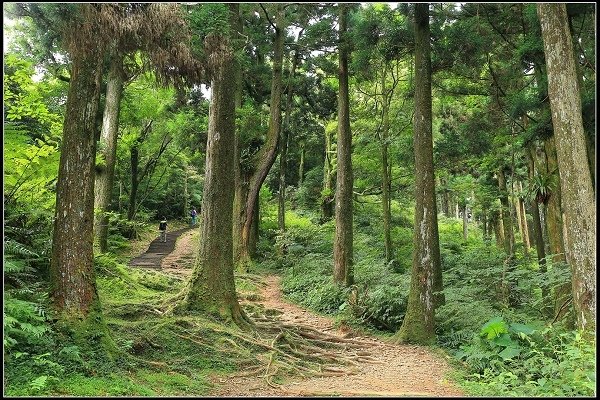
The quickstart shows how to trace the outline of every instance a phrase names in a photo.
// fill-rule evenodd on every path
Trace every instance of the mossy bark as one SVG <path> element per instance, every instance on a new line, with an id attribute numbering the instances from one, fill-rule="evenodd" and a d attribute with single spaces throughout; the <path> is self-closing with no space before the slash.
<path id="1" fill-rule="evenodd" d="M 256 168 L 249 178 L 247 196 L 244 200 L 245 209 L 239 238 L 240 242 L 239 249 L 238 270 L 248 270 L 253 258 L 253 240 L 257 240 L 257 236 L 251 231 L 258 226 L 258 212 L 257 208 L 260 189 L 276 159 L 282 119 L 281 105 L 282 91 L 282 75 L 283 53 L 285 34 L 285 25 L 283 4 L 277 4 L 276 25 L 274 43 L 273 70 L 272 74 L 269 127 L 265 143 L 254 159 Z"/>
<path id="2" fill-rule="evenodd" d="M 349 105 L 348 66 L 349 45 L 347 36 L 347 28 L 348 8 L 347 4 L 339 3 L 339 69 L 338 73 L 339 81 L 338 110 L 337 153 L 337 168 L 335 206 L 335 231 L 333 251 L 334 270 L 333 274 L 334 282 L 340 285 L 349 286 L 354 283 L 353 270 L 353 175 L 351 157 L 352 138 L 350 128 Z"/>
<path id="3" fill-rule="evenodd" d="M 107 82 L 105 105 L 100 140 L 100 153 L 103 159 L 102 167 L 96 169 L 95 182 L 95 206 L 96 212 L 94 220 L 94 232 L 99 249 L 102 254 L 109 250 L 107 245 L 109 219 L 105 213 L 108 209 L 110 203 L 114 178 L 114 174 L 116 158 L 117 139 L 120 105 L 122 96 L 124 79 L 122 68 L 123 58 L 123 54 L 114 53 L 111 58 Z"/>
<path id="4" fill-rule="evenodd" d="M 50 272 L 51 292 L 52 300 L 58 314 L 66 316 L 87 316 L 93 304 L 98 301 L 96 288 L 93 258 L 94 184 L 95 151 L 96 153 L 95 128 L 96 116 L 99 104 L 102 64 L 104 49 L 99 40 L 80 38 L 81 44 L 73 44 L 70 52 L 72 61 L 71 76 L 66 107 L 56 192 L 56 200 Z"/>
<path id="5" fill-rule="evenodd" d="M 394 337 L 396 341 L 404 343 L 432 344 L 435 340 L 434 321 L 435 308 L 443 302 L 443 296 L 434 294 L 442 290 L 442 283 L 437 215 L 433 161 L 431 83 L 430 33 L 427 3 L 415 4 L 415 101 L 414 134 L 415 162 L 415 224 L 413 244 L 413 257 L 411 275 L 411 283 L 406 314 L 401 327 Z"/>
<path id="6" fill-rule="evenodd" d="M 581 102 L 573 56 L 573 48 L 568 25 L 566 7 L 565 3 L 538 3 L 537 9 L 541 27 L 548 74 L 548 90 L 552 114 L 552 121 L 556 142 L 557 158 L 559 167 L 561 191 L 567 236 L 567 260 L 572 270 L 573 303 L 577 319 L 577 327 L 585 331 L 595 332 L 596 321 L 596 206 L 587 153 L 581 110 Z"/>
<path id="7" fill-rule="evenodd" d="M 234 53 L 227 39 L 219 35 L 210 35 L 205 42 L 205 46 L 208 50 L 212 92 L 209 119 L 204 188 L 202 206 L 201 238 L 198 256 L 182 302 L 177 306 L 176 310 L 200 312 L 227 321 L 232 321 L 241 326 L 247 326 L 249 322 L 238 302 L 235 289 L 233 255 L 233 211 L 234 183 L 229 174 L 233 168 L 235 131 L 235 91 L 231 89 L 231 83 L 235 81 L 235 62 Z M 231 4 L 232 14 L 238 4 Z"/>

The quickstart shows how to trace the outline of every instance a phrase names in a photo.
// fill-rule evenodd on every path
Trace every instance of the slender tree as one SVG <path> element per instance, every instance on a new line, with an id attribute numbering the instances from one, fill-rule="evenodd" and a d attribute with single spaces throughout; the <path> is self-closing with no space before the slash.
<path id="1" fill-rule="evenodd" d="M 434 315 L 435 307 L 443 302 L 443 298 L 435 293 L 441 291 L 442 287 L 439 242 L 433 161 L 432 120 L 430 38 L 428 3 L 417 3 L 415 7 L 415 88 L 414 140 L 415 156 L 415 199 L 416 197 L 411 283 L 406 314 L 401 327 L 395 338 L 400 342 L 431 343 L 435 340 L 434 323 Z"/>
<path id="2" fill-rule="evenodd" d="M 109 219 L 106 213 L 109 206 L 114 179 L 119 113 L 125 77 L 124 78 L 123 64 L 124 54 L 114 47 L 110 60 L 110 64 L 107 82 L 103 120 L 100 138 L 100 153 L 103 160 L 96 165 L 94 200 L 95 215 L 94 220 L 94 231 L 101 254 L 109 249 L 107 244 Z"/>
<path id="3" fill-rule="evenodd" d="M 250 177 L 248 183 L 248 190 L 241 223 L 239 254 L 237 262 L 239 271 L 248 271 L 252 262 L 253 244 L 256 240 L 259 216 L 258 211 L 260 189 L 276 159 L 282 119 L 281 105 L 282 91 L 282 72 L 284 41 L 286 28 L 284 16 L 284 4 L 277 4 L 275 23 L 271 24 L 275 31 L 274 44 L 273 69 L 271 88 L 270 115 L 268 131 L 266 141 L 255 157 L 256 168 Z M 271 21 L 269 16 L 266 17 Z"/>
<path id="4" fill-rule="evenodd" d="M 567 260 L 572 270 L 573 301 L 578 327 L 588 332 L 595 332 L 596 306 L 596 227 L 594 190 L 588 164 L 581 109 L 581 102 L 573 53 L 573 47 L 567 18 L 566 3 L 538 3 L 537 9 L 542 31 L 548 78 L 548 91 L 552 113 L 552 120 L 556 141 L 556 147 L 560 178 L 561 192 L 568 238 L 567 249 Z"/>
<path id="5" fill-rule="evenodd" d="M 347 4 L 339 3 L 339 73 L 338 121 L 337 142 L 337 171 L 335 205 L 335 214 L 334 259 L 334 281 L 340 285 L 349 286 L 354 284 L 353 269 L 353 175 L 351 157 L 352 138 L 350 129 L 349 106 L 348 71 L 349 44 L 347 38 L 347 30 L 348 8 Z"/>

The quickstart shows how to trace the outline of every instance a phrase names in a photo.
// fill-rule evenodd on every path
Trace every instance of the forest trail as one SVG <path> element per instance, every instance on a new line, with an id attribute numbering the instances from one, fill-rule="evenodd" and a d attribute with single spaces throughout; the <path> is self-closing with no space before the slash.
<path id="1" fill-rule="evenodd" d="M 269 382 L 263 373 L 243 377 L 245 371 L 229 376 L 219 376 L 212 378 L 215 387 L 209 396 L 248 397 L 274 396 L 279 397 L 321 396 L 418 397 L 465 397 L 464 393 L 446 378 L 450 368 L 443 357 L 426 347 L 411 345 L 402 345 L 387 343 L 377 338 L 360 336 L 347 327 L 336 328 L 333 320 L 304 309 L 283 299 L 279 275 L 259 276 L 256 282 L 260 289 L 259 295 L 250 296 L 250 301 L 242 293 L 240 303 L 246 308 L 251 305 L 258 308 L 282 325 L 300 327 L 343 340 L 352 341 L 352 347 L 335 350 L 340 354 L 363 354 L 362 361 L 357 363 L 345 373 L 337 376 L 309 377 L 297 376 L 275 385 Z M 191 273 L 196 250 L 194 231 L 188 228 L 182 232 L 173 251 L 162 259 L 161 271 L 185 280 Z M 151 244 L 149 251 L 155 249 Z"/>
<path id="2" fill-rule="evenodd" d="M 164 258 L 172 254 L 176 248 L 177 239 L 183 234 L 193 229 L 188 227 L 174 231 L 167 231 L 167 237 L 166 242 L 161 242 L 157 232 L 157 238 L 152 241 L 146 251 L 130 261 L 129 265 L 135 267 L 155 268 L 160 269 Z"/>

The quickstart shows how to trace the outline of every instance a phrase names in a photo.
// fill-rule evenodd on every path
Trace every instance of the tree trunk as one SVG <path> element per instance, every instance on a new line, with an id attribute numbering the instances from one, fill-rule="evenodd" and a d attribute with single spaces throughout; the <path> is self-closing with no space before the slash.
<path id="1" fill-rule="evenodd" d="M 520 207 L 520 211 L 522 224 L 522 229 L 523 241 L 525 249 L 525 254 L 527 254 L 531 246 L 529 234 L 529 229 L 528 225 L 527 218 L 525 203 L 522 197 L 518 196 L 518 202 Z M 519 190 L 522 194 L 523 188 L 522 182 L 519 181 Z"/>
<path id="2" fill-rule="evenodd" d="M 129 221 L 133 220 L 135 215 L 137 196 L 139 181 L 138 174 L 139 176 L 139 142 L 135 141 L 130 150 L 130 158 L 131 180 L 131 185 L 128 208 L 127 218 Z"/>
<path id="3" fill-rule="evenodd" d="M 549 252 L 554 268 L 562 268 L 566 267 L 565 247 L 563 236 L 563 223 L 561 207 L 561 200 L 560 185 L 556 185 L 550 196 L 546 205 L 546 220 L 545 218 L 547 236 L 549 241 Z M 570 308 L 561 306 L 569 300 L 572 295 L 572 282 L 570 281 L 561 285 L 554 290 L 554 311 L 557 318 L 561 320 Z M 544 141 L 544 147 L 543 158 L 545 166 L 545 173 L 559 177 L 554 137 L 550 137 Z M 575 324 L 574 314 L 570 313 L 571 318 L 567 319 L 567 324 L 570 328 L 574 328 Z"/>
<path id="4" fill-rule="evenodd" d="M 287 157 L 289 130 L 289 123 L 291 111 L 293 95 L 293 81 L 299 57 L 297 49 L 294 54 L 288 82 L 286 105 L 286 112 L 284 122 L 281 131 L 281 145 L 279 171 L 279 183 L 278 206 L 278 227 L 280 231 L 285 231 L 285 199 L 286 181 L 285 177 L 287 168 Z"/>
<path id="5" fill-rule="evenodd" d="M 241 150 L 239 142 L 239 137 L 241 133 L 238 127 L 234 136 L 234 166 L 233 170 L 234 174 L 234 196 L 232 226 L 233 244 L 233 261 L 235 266 L 240 266 L 241 233 L 242 223 L 245 219 L 244 210 L 244 200 L 247 194 L 247 180 L 243 179 L 242 167 L 240 163 L 241 155 Z M 238 62 L 234 64 L 235 87 L 235 106 L 236 110 L 242 108 L 242 91 L 243 79 L 242 70 Z M 240 15 L 238 6 L 237 16 L 233 15 L 234 21 L 234 31 L 241 33 L 243 32 L 243 24 Z M 236 51 L 239 51 L 241 44 L 233 39 L 232 43 Z"/>
<path id="6" fill-rule="evenodd" d="M 587 155 L 581 111 L 581 102 L 577 82 L 571 37 L 570 37 L 565 3 L 538 3 L 537 8 L 542 30 L 548 77 L 548 88 L 560 176 L 561 191 L 567 234 L 567 259 L 572 269 L 573 301 L 578 328 L 588 332 L 595 332 L 596 306 L 596 240 L 595 201 Z"/>
<path id="7" fill-rule="evenodd" d="M 333 282 L 348 287 L 354 283 L 353 270 L 353 174 L 351 158 L 352 146 L 352 138 L 350 128 L 349 103 L 348 67 L 349 45 L 347 31 L 348 5 L 344 3 L 339 3 L 339 75 L 338 120 L 337 143 L 337 170 L 335 204 L 335 232 L 333 248 L 334 266 Z"/>
<path id="8" fill-rule="evenodd" d="M 515 242 L 513 226 L 513 219 L 511 214 L 511 206 L 508 199 L 508 194 L 505 176 L 502 167 L 500 167 L 497 174 L 500 192 L 500 201 L 502 205 L 502 220 L 504 231 L 504 237 L 505 251 L 507 254 L 507 258 L 504 263 L 504 267 L 501 279 L 501 284 L 502 300 L 506 306 L 514 305 L 513 298 L 512 286 L 507 275 L 514 271 L 514 246 Z"/>
<path id="9" fill-rule="evenodd" d="M 515 244 L 513 225 L 512 217 L 510 214 L 510 207 L 505 176 L 502 168 L 500 168 L 497 174 L 500 193 L 500 201 L 502 205 L 502 219 L 504 232 L 505 250 L 507 254 L 511 259 L 514 255 L 514 242 Z"/>
<path id="10" fill-rule="evenodd" d="M 103 165 L 96 168 L 95 185 L 95 196 L 94 207 L 96 211 L 94 217 L 95 234 L 99 247 L 99 251 L 104 254 L 109 249 L 107 244 L 109 217 L 104 213 L 108 210 L 111 198 L 114 177 L 120 105 L 122 96 L 124 79 L 122 68 L 123 58 L 123 54 L 116 54 L 111 57 L 111 61 L 107 84 L 103 120 L 100 141 L 100 150 L 104 160 Z"/>
<path id="11" fill-rule="evenodd" d="M 51 298 L 59 319 L 78 326 L 83 321 L 94 323 L 97 313 L 101 313 L 95 278 L 93 255 L 94 185 L 94 170 L 96 146 L 95 135 L 96 118 L 99 102 L 104 48 L 101 40 L 91 38 L 90 28 L 84 29 L 78 25 L 77 30 L 83 32 L 76 40 L 81 41 L 84 45 L 73 44 L 70 53 L 72 62 L 69 89 L 67 98 L 56 190 L 56 200 L 50 270 Z"/>
<path id="12" fill-rule="evenodd" d="M 460 208 L 462 208 L 462 212 L 463 232 L 463 240 L 467 241 L 468 237 L 468 217 L 467 206 L 465 202 L 465 205 Z"/>
<path id="13" fill-rule="evenodd" d="M 435 341 L 434 320 L 434 309 L 443 302 L 443 297 L 435 293 L 442 290 L 440 255 L 435 194 L 433 158 L 432 123 L 431 78 L 430 42 L 428 9 L 429 3 L 416 3 L 415 8 L 415 97 L 414 134 L 415 168 L 415 196 L 416 200 L 411 283 L 406 313 L 401 327 L 396 335 L 397 341 L 426 344 Z"/>
<path id="14" fill-rule="evenodd" d="M 390 194 L 391 186 L 390 167 L 388 158 L 389 136 L 389 106 L 392 95 L 393 89 L 388 90 L 386 87 L 387 69 L 387 64 L 383 69 L 381 82 L 382 86 L 382 116 L 383 122 L 382 126 L 381 143 L 382 165 L 382 207 L 383 217 L 384 239 L 384 244 L 386 264 L 390 263 L 393 259 L 393 253 L 391 235 L 391 198 Z"/>
<path id="15" fill-rule="evenodd" d="M 300 157 L 298 173 L 298 187 L 299 187 L 303 184 L 304 172 L 305 151 L 305 143 L 301 141 L 300 146 Z"/>
<path id="16" fill-rule="evenodd" d="M 331 150 L 332 146 L 332 133 L 325 128 L 324 136 L 325 134 L 325 146 L 323 172 L 323 188 L 321 198 L 321 221 L 325 222 L 329 220 L 333 217 L 334 213 L 333 177 L 334 175 L 332 157 L 333 151 Z"/>
<path id="17" fill-rule="evenodd" d="M 235 131 L 235 90 L 231 90 L 231 85 L 235 80 L 235 59 L 234 52 L 227 39 L 219 35 L 210 35 L 205 41 L 205 45 L 209 50 L 209 66 L 211 73 L 211 86 L 212 92 L 209 119 L 205 175 L 202 205 L 202 217 L 200 246 L 194 269 L 186 290 L 185 297 L 180 307 L 188 311 L 197 311 L 216 316 L 227 321 L 232 321 L 241 326 L 248 326 L 250 322 L 238 303 L 235 290 L 233 256 L 233 211 L 234 181 L 229 177 L 233 168 Z M 231 18 L 236 15 L 239 4 L 233 3 L 229 5 Z"/>
<path id="18" fill-rule="evenodd" d="M 252 231 L 258 217 L 256 207 L 258 203 L 260 189 L 276 159 L 281 122 L 282 72 L 283 50 L 285 34 L 283 3 L 278 3 L 276 21 L 277 26 L 275 30 L 273 65 L 273 70 L 271 90 L 270 113 L 269 126 L 266 141 L 255 159 L 258 164 L 256 170 L 251 176 L 249 182 L 248 195 L 245 201 L 245 217 L 241 230 L 241 240 L 238 269 L 248 271 L 252 262 Z"/>

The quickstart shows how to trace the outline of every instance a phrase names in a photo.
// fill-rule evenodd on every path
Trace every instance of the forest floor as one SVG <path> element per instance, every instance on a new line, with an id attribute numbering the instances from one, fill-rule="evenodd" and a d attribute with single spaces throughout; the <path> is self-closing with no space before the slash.
<path id="1" fill-rule="evenodd" d="M 243 397 L 278 396 L 352 396 L 465 397 L 464 393 L 447 378 L 451 369 L 442 353 L 423 346 L 393 344 L 375 337 L 356 332 L 346 326 L 336 327 L 333 319 L 308 311 L 285 300 L 282 294 L 279 275 L 263 275 L 258 283 L 259 293 L 252 296 L 241 296 L 240 302 L 245 308 L 251 306 L 268 310 L 265 314 L 274 315 L 278 322 L 285 326 L 293 326 L 313 332 L 320 332 L 323 338 L 338 338 L 341 343 L 347 343 L 353 349 L 337 348 L 339 354 L 351 351 L 353 355 L 364 354 L 351 368 L 330 376 L 293 376 L 275 384 L 269 380 L 268 366 L 265 374 L 249 374 L 239 373 L 228 376 L 219 375 L 212 378 L 214 387 L 209 396 Z M 145 260 L 140 267 L 159 268 L 165 273 L 185 280 L 191 273 L 197 247 L 197 229 L 183 229 L 170 236 L 175 246 L 168 255 L 163 248 L 157 250 L 151 245 L 147 252 L 155 251 L 154 255 L 144 255 L 136 260 Z M 148 265 L 147 260 L 154 260 L 155 265 Z"/>

